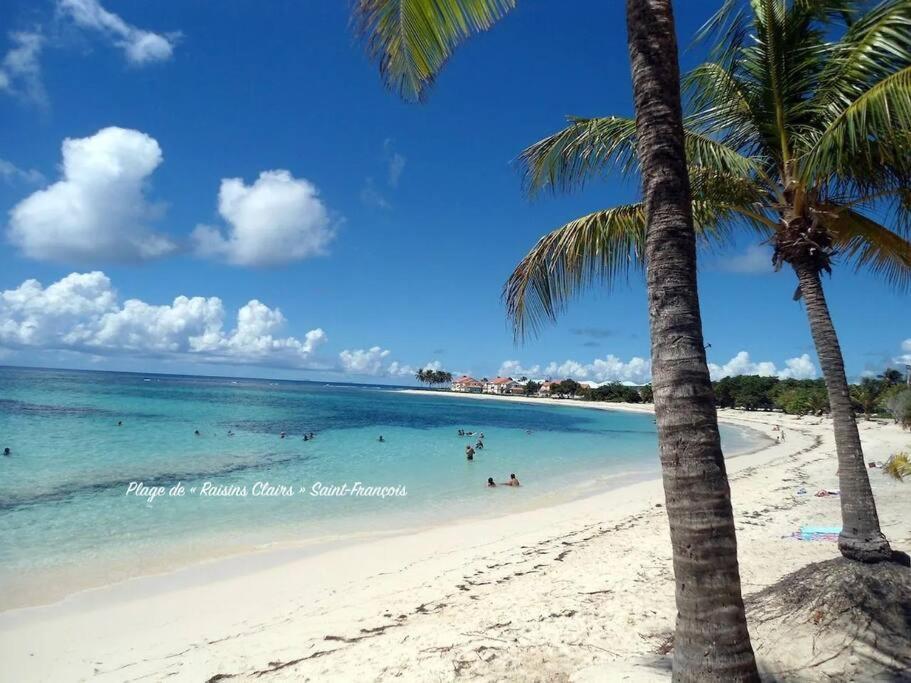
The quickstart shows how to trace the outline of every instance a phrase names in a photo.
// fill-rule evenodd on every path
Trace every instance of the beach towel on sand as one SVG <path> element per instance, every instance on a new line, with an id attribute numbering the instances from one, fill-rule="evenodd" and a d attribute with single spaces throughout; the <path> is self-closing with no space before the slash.
<path id="1" fill-rule="evenodd" d="M 793 532 L 789 537 L 805 541 L 837 541 L 842 527 L 834 526 L 802 526 L 799 531 Z"/>

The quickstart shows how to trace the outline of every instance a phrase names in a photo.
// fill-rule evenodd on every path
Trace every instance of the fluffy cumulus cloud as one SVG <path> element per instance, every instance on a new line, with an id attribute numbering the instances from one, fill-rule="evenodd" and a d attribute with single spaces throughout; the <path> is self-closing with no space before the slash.
<path id="1" fill-rule="evenodd" d="M 742 375 L 748 375 L 773 376 L 782 379 L 814 379 L 819 375 L 818 370 L 808 354 L 804 354 L 798 357 L 787 359 L 784 363 L 784 367 L 779 368 L 771 361 L 754 362 L 747 351 L 741 351 L 723 365 L 709 363 L 710 375 L 713 380 L 718 380 L 724 377 Z"/>
<path id="2" fill-rule="evenodd" d="M 598 382 L 625 382 L 639 384 L 648 382 L 650 378 L 650 361 L 640 357 L 633 357 L 627 362 L 613 355 L 608 355 L 602 358 L 596 358 L 588 364 L 569 359 L 562 362 L 552 362 L 544 366 L 538 364 L 527 366 L 516 360 L 507 360 L 502 363 L 497 374 L 501 376 L 521 377 L 526 376 L 532 378 L 550 377 L 556 379 L 571 378 L 577 380 L 588 380 Z"/>
<path id="3" fill-rule="evenodd" d="M 40 33 L 33 31 L 10 32 L 9 37 L 11 45 L 0 63 L 0 92 L 4 92 L 20 99 L 42 105 L 46 103 L 47 97 L 41 76 L 40 56 L 45 41 Z"/>
<path id="4" fill-rule="evenodd" d="M 552 362 L 546 365 L 526 365 L 517 360 L 504 361 L 497 372 L 501 376 L 562 379 L 566 378 L 599 382 L 622 382 L 634 384 L 642 384 L 651 381 L 651 366 L 649 360 L 635 356 L 625 361 L 613 355 L 606 355 L 586 364 L 572 359 L 561 362 Z M 769 361 L 753 362 L 747 352 L 742 351 L 724 365 L 708 364 L 713 381 L 728 376 L 753 374 L 765 376 L 775 376 L 780 378 L 809 379 L 815 378 L 820 374 L 808 354 L 786 360 L 781 368 Z"/>
<path id="5" fill-rule="evenodd" d="M 383 373 L 385 362 L 392 351 L 376 346 L 367 349 L 343 350 L 339 355 L 339 360 L 343 371 L 352 374 L 377 376 Z"/>
<path id="6" fill-rule="evenodd" d="M 73 273 L 45 287 L 36 280 L 27 280 L 15 289 L 0 292 L 0 346 L 9 349 L 59 349 L 101 355 L 126 353 L 159 357 L 186 354 L 204 362 L 251 363 L 285 367 L 306 367 L 308 359 L 326 340 L 326 333 L 320 328 L 309 331 L 303 339 L 280 335 L 287 321 L 281 312 L 253 299 L 238 310 L 233 327 L 225 328 L 226 310 L 218 297 L 178 296 L 169 304 L 155 305 L 136 299 L 120 302 L 109 278 L 100 271 L 86 273 Z"/>
<path id="7" fill-rule="evenodd" d="M 61 14 L 71 19 L 77 26 L 97 32 L 104 36 L 123 51 L 128 62 L 135 65 L 145 65 L 151 63 L 165 61 L 172 57 L 176 41 L 180 37 L 177 33 L 160 34 L 139 28 L 130 24 L 117 15 L 107 10 L 96 0 L 58 0 L 58 7 Z"/>
<path id="8" fill-rule="evenodd" d="M 290 172 L 285 170 L 264 171 L 252 185 L 246 185 L 241 178 L 222 179 L 218 199 L 218 212 L 229 226 L 225 232 L 213 226 L 201 225 L 194 230 L 192 237 L 199 255 L 243 266 L 270 266 L 288 263 L 324 253 L 334 234 L 327 208 L 320 199 L 317 188 L 307 180 L 294 178 Z"/>
<path id="9" fill-rule="evenodd" d="M 160 257 L 174 250 L 175 246 L 170 239 L 151 230 L 149 225 L 161 210 L 146 199 L 145 190 L 149 178 L 162 161 L 162 152 L 155 139 L 139 131 L 110 126 L 89 137 L 64 140 L 62 147 L 62 179 L 32 194 L 13 207 L 10 213 L 9 239 L 27 256 L 33 259 L 85 264 L 103 262 L 134 262 Z"/>
<path id="10" fill-rule="evenodd" d="M 411 378 L 419 369 L 442 370 L 442 363 L 436 359 L 417 367 L 390 359 L 391 351 L 378 346 L 374 346 L 366 349 L 343 350 L 339 355 L 339 369 L 343 372 L 348 374 L 377 377 L 404 378 Z"/>

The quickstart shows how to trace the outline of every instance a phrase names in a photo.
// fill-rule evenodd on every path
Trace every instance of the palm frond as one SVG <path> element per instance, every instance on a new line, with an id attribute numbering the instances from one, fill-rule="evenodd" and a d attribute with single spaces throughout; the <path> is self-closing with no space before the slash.
<path id="1" fill-rule="evenodd" d="M 854 208 L 848 208 L 835 205 L 821 205 L 816 217 L 832 234 L 835 247 L 838 253 L 858 271 L 866 269 L 881 277 L 891 285 L 902 291 L 907 291 L 911 285 L 911 242 Z"/>
<path id="2" fill-rule="evenodd" d="M 528 331 L 535 332 L 546 322 L 555 320 L 571 298 L 596 283 L 609 286 L 633 271 L 641 270 L 645 235 L 644 207 L 637 203 L 595 212 L 572 221 L 542 237 L 516 267 L 504 286 L 503 295 L 508 318 L 512 321 L 516 338 L 524 338 Z"/>
<path id="3" fill-rule="evenodd" d="M 882 467 L 883 473 L 897 480 L 902 480 L 906 477 L 911 477 L 911 456 L 905 452 L 899 452 L 892 455 Z"/>
<path id="4" fill-rule="evenodd" d="M 547 189 L 564 191 L 582 187 L 587 180 L 613 168 L 623 177 L 639 172 L 636 151 L 636 128 L 634 119 L 621 117 L 589 118 L 570 117 L 568 127 L 534 144 L 521 153 L 519 161 L 524 172 L 524 181 L 530 195 Z M 685 130 L 685 140 L 687 159 L 690 164 L 728 176 L 752 176 L 760 170 L 756 161 L 739 153 L 734 149 L 711 137 L 692 130 Z"/>
<path id="5" fill-rule="evenodd" d="M 372 59 L 378 62 L 382 77 L 387 86 L 407 99 L 420 99 L 435 77 L 460 43 L 474 33 L 487 30 L 516 6 L 516 0 L 355 0 L 352 17 L 356 33 L 366 41 L 367 50 Z"/>
<path id="6" fill-rule="evenodd" d="M 643 204 L 635 203 L 595 212 L 572 221 L 542 237 L 516 267 L 504 286 L 503 299 L 517 339 L 536 333 L 545 323 L 554 321 L 565 309 L 571 299 L 596 285 L 610 288 L 633 272 L 641 272 L 644 266 L 644 247 L 646 224 Z M 711 200 L 694 199 L 692 207 L 696 237 L 701 248 L 727 247 L 740 221 L 753 222 L 756 230 L 767 235 L 769 230 L 749 207 L 717 199 Z M 718 197 L 723 193 L 716 187 Z"/>
<path id="7" fill-rule="evenodd" d="M 812 148 L 801 163 L 801 176 L 807 182 L 833 174 L 839 175 L 856 163 L 858 157 L 872 164 L 896 162 L 907 165 L 908 143 L 911 138 L 911 66 L 907 66 L 877 82 L 830 118 L 822 132 L 815 137 Z"/>
<path id="8" fill-rule="evenodd" d="M 833 108 L 836 112 L 868 88 L 870 83 L 875 83 L 911 63 L 911 3 L 906 0 L 892 0 L 880 4 L 866 13 L 850 26 L 840 40 L 836 42 L 828 60 L 820 75 L 818 91 L 813 96 L 821 108 Z"/>

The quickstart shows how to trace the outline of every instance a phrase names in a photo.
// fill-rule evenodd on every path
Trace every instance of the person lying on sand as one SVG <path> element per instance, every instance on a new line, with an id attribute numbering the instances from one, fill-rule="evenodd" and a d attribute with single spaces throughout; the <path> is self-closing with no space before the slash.
<path id="1" fill-rule="evenodd" d="M 497 485 L 494 481 L 492 477 L 489 477 L 487 481 L 487 486 L 488 488 L 492 487 L 496 487 Z"/>

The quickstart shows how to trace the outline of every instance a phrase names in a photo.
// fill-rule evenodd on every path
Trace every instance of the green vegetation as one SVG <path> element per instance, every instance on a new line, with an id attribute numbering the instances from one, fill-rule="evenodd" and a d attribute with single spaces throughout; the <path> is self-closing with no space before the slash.
<path id="1" fill-rule="evenodd" d="M 883 472 L 892 477 L 899 480 L 903 480 L 907 476 L 911 476 L 911 456 L 905 452 L 900 452 L 891 456 L 883 467 Z"/>
<path id="2" fill-rule="evenodd" d="M 638 403 L 643 402 L 643 397 L 640 388 L 636 387 L 626 386 L 619 383 L 611 383 L 595 388 L 582 387 L 580 391 L 581 397 L 588 400 L 596 401 Z"/>
<path id="3" fill-rule="evenodd" d="M 422 369 L 415 372 L 415 377 L 421 384 L 427 384 L 431 389 L 435 386 L 450 383 L 452 380 L 452 374 L 449 372 L 440 370 Z"/>
<path id="4" fill-rule="evenodd" d="M 747 410 L 780 410 L 788 414 L 802 415 L 830 413 L 828 394 L 824 380 L 797 380 L 745 375 L 724 378 L 713 383 L 717 406 L 724 408 L 739 408 Z M 858 384 L 849 386 L 854 412 L 862 413 L 867 417 L 874 415 L 890 415 L 898 422 L 911 426 L 911 389 L 900 383 L 904 379 L 898 370 L 888 369 L 876 377 L 863 378 Z"/>

